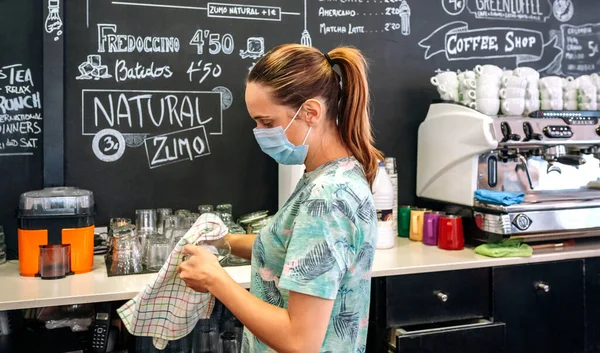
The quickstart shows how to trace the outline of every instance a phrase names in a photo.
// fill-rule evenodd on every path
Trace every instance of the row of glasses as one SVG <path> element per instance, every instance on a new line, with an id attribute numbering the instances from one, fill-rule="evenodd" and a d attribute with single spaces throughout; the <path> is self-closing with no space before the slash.
<path id="1" fill-rule="evenodd" d="M 197 213 L 184 209 L 174 211 L 169 208 L 147 209 L 136 209 L 136 221 L 134 226 L 129 218 L 111 218 L 108 233 L 109 252 L 113 261 L 111 269 L 114 274 L 129 274 L 142 272 L 144 265 L 148 271 L 158 271 L 168 259 L 171 252 L 199 217 L 205 213 L 213 213 L 220 217 L 228 227 L 230 232 L 237 233 L 245 233 L 244 229 L 233 221 L 232 204 L 220 204 L 215 208 L 211 205 L 199 205 Z M 245 259 L 235 258 L 226 260 L 231 263 L 244 263 Z M 215 245 L 221 256 L 221 244 Z"/>
<path id="2" fill-rule="evenodd" d="M 194 352 L 201 353 L 239 353 L 241 350 L 241 344 L 243 332 L 243 327 L 242 327 L 236 331 L 229 331 L 229 330 L 219 333 L 217 327 L 201 324 L 196 326 L 193 332 L 193 342 Z"/>

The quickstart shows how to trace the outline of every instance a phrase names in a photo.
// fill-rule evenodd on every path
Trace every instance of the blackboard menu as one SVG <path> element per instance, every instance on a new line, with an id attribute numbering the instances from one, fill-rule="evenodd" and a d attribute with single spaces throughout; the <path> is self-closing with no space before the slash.
<path id="1" fill-rule="evenodd" d="M 373 123 L 378 147 L 399 161 L 399 201 L 406 204 L 414 201 L 417 128 L 436 94 L 428 79 L 438 71 L 471 69 L 477 64 L 493 63 L 508 68 L 531 66 L 546 75 L 580 75 L 599 71 L 600 5 L 594 0 L 286 0 L 258 0 L 223 2 L 192 0 L 69 1 L 65 10 L 65 183 L 95 191 L 99 209 L 99 222 L 104 222 L 111 216 L 132 215 L 135 208 L 150 207 L 196 208 L 199 204 L 233 203 L 238 214 L 261 209 L 275 210 L 277 198 L 277 165 L 260 151 L 252 134 L 253 122 L 248 115 L 244 103 L 244 83 L 246 75 L 259 58 L 275 45 L 292 42 L 318 47 L 325 52 L 339 45 L 353 45 L 362 50 L 371 63 L 370 79 L 373 102 Z"/>
<path id="2" fill-rule="evenodd" d="M 15 211 L 18 206 L 19 194 L 32 189 L 39 189 L 42 185 L 42 137 L 43 127 L 42 102 L 42 12 L 41 1 L 0 1 L 0 13 L 2 17 L 0 24 L 0 32 L 4 34 L 0 43 L 0 225 L 4 226 L 10 258 L 15 258 L 17 249 Z"/>

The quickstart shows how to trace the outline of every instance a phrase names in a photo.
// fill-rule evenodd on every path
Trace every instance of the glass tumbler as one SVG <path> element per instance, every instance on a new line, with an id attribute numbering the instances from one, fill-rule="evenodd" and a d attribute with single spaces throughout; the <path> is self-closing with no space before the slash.
<path id="1" fill-rule="evenodd" d="M 171 245 L 171 249 L 174 249 L 177 244 L 183 237 L 191 227 L 192 226 L 191 219 L 188 214 L 188 216 L 182 216 L 178 217 L 178 221 L 177 227 L 172 233 L 172 235 L 170 239 Z"/>
<path id="2" fill-rule="evenodd" d="M 194 331 L 194 352 L 201 353 L 211 353 L 220 352 L 219 345 L 219 334 L 216 328 L 208 326 L 201 325 L 196 327 Z"/>
<path id="3" fill-rule="evenodd" d="M 151 271 L 156 271 L 160 270 L 167 261 L 171 251 L 171 246 L 169 241 L 162 235 L 157 234 L 152 236 L 147 239 L 147 243 L 146 256 L 145 260 L 146 268 Z"/>
<path id="4" fill-rule="evenodd" d="M 138 273 L 142 271 L 142 248 L 138 239 L 135 233 L 135 227 L 131 225 L 125 225 L 114 230 L 113 251 L 111 269 L 111 273 L 119 275 Z"/>
<path id="5" fill-rule="evenodd" d="M 113 236 L 114 230 L 115 229 L 122 226 L 127 225 L 131 225 L 132 223 L 131 219 L 129 218 L 115 217 L 110 219 L 109 224 L 107 235 L 108 250 L 108 254 L 112 254 L 114 238 Z"/>
<path id="6" fill-rule="evenodd" d="M 216 211 L 220 212 L 222 214 L 227 214 L 232 215 L 232 205 L 230 204 L 221 204 L 216 206 Z"/>
<path id="7" fill-rule="evenodd" d="M 234 332 L 223 332 L 220 336 L 220 340 L 219 338 L 221 349 L 221 353 L 238 353 L 239 347 L 238 343 L 237 334 Z"/>
<path id="8" fill-rule="evenodd" d="M 181 217 L 189 216 L 191 213 L 191 211 L 186 209 L 180 209 L 176 211 L 175 210 L 175 215 Z"/>
<path id="9" fill-rule="evenodd" d="M 156 219 L 157 217 L 156 210 L 152 209 L 143 209 L 139 210 L 136 210 L 136 233 L 139 238 L 142 245 L 144 247 L 147 236 L 156 232 Z"/>
<path id="10" fill-rule="evenodd" d="M 136 232 L 153 232 L 156 230 L 157 220 L 157 214 L 156 210 L 152 209 L 141 209 L 136 211 Z"/>
<path id="11" fill-rule="evenodd" d="M 207 213 L 212 213 L 214 210 L 212 205 L 201 205 L 199 206 L 198 207 L 198 211 L 200 214 L 201 215 Z"/>
<path id="12" fill-rule="evenodd" d="M 173 236 L 174 233 L 179 226 L 179 217 L 175 215 L 169 215 L 171 216 L 166 216 L 163 223 L 164 223 L 164 237 L 170 240 Z"/>
<path id="13" fill-rule="evenodd" d="M 164 234 L 164 222 L 166 217 L 172 215 L 172 209 L 168 208 L 161 208 L 157 209 L 157 230 L 159 234 Z"/>

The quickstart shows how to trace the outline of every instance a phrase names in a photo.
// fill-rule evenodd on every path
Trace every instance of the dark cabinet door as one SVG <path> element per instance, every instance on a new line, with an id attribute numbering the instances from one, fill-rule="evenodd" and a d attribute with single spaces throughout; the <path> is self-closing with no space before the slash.
<path id="1" fill-rule="evenodd" d="M 495 321 L 506 323 L 506 352 L 517 353 L 543 352 L 548 353 L 573 353 L 584 352 L 584 305 L 583 260 L 557 262 L 493 268 L 493 307 Z"/>
<path id="2" fill-rule="evenodd" d="M 447 271 L 390 277 L 386 278 L 385 299 L 386 327 L 396 327 L 467 319 L 486 318 L 491 316 L 491 270 L 487 268 L 455 271 Z"/>
<path id="3" fill-rule="evenodd" d="M 585 260 L 585 333 L 586 336 L 585 353 L 600 353 L 600 258 L 591 258 Z"/>
<path id="4" fill-rule="evenodd" d="M 430 332 L 419 332 L 400 335 L 396 336 L 396 353 L 504 353 L 505 335 L 505 324 L 501 323 L 491 323 L 486 325 L 476 326 L 455 327 L 444 329 L 431 330 Z"/>

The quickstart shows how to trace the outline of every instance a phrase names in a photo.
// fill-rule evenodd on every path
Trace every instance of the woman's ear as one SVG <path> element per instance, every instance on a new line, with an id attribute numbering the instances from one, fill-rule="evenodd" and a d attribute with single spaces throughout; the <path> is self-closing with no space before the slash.
<path id="1" fill-rule="evenodd" d="M 313 127 L 319 125 L 320 122 L 325 119 L 325 111 L 324 107 L 321 102 L 315 99 L 308 99 L 304 104 L 302 109 L 303 109 L 302 115 L 309 126 Z"/>

